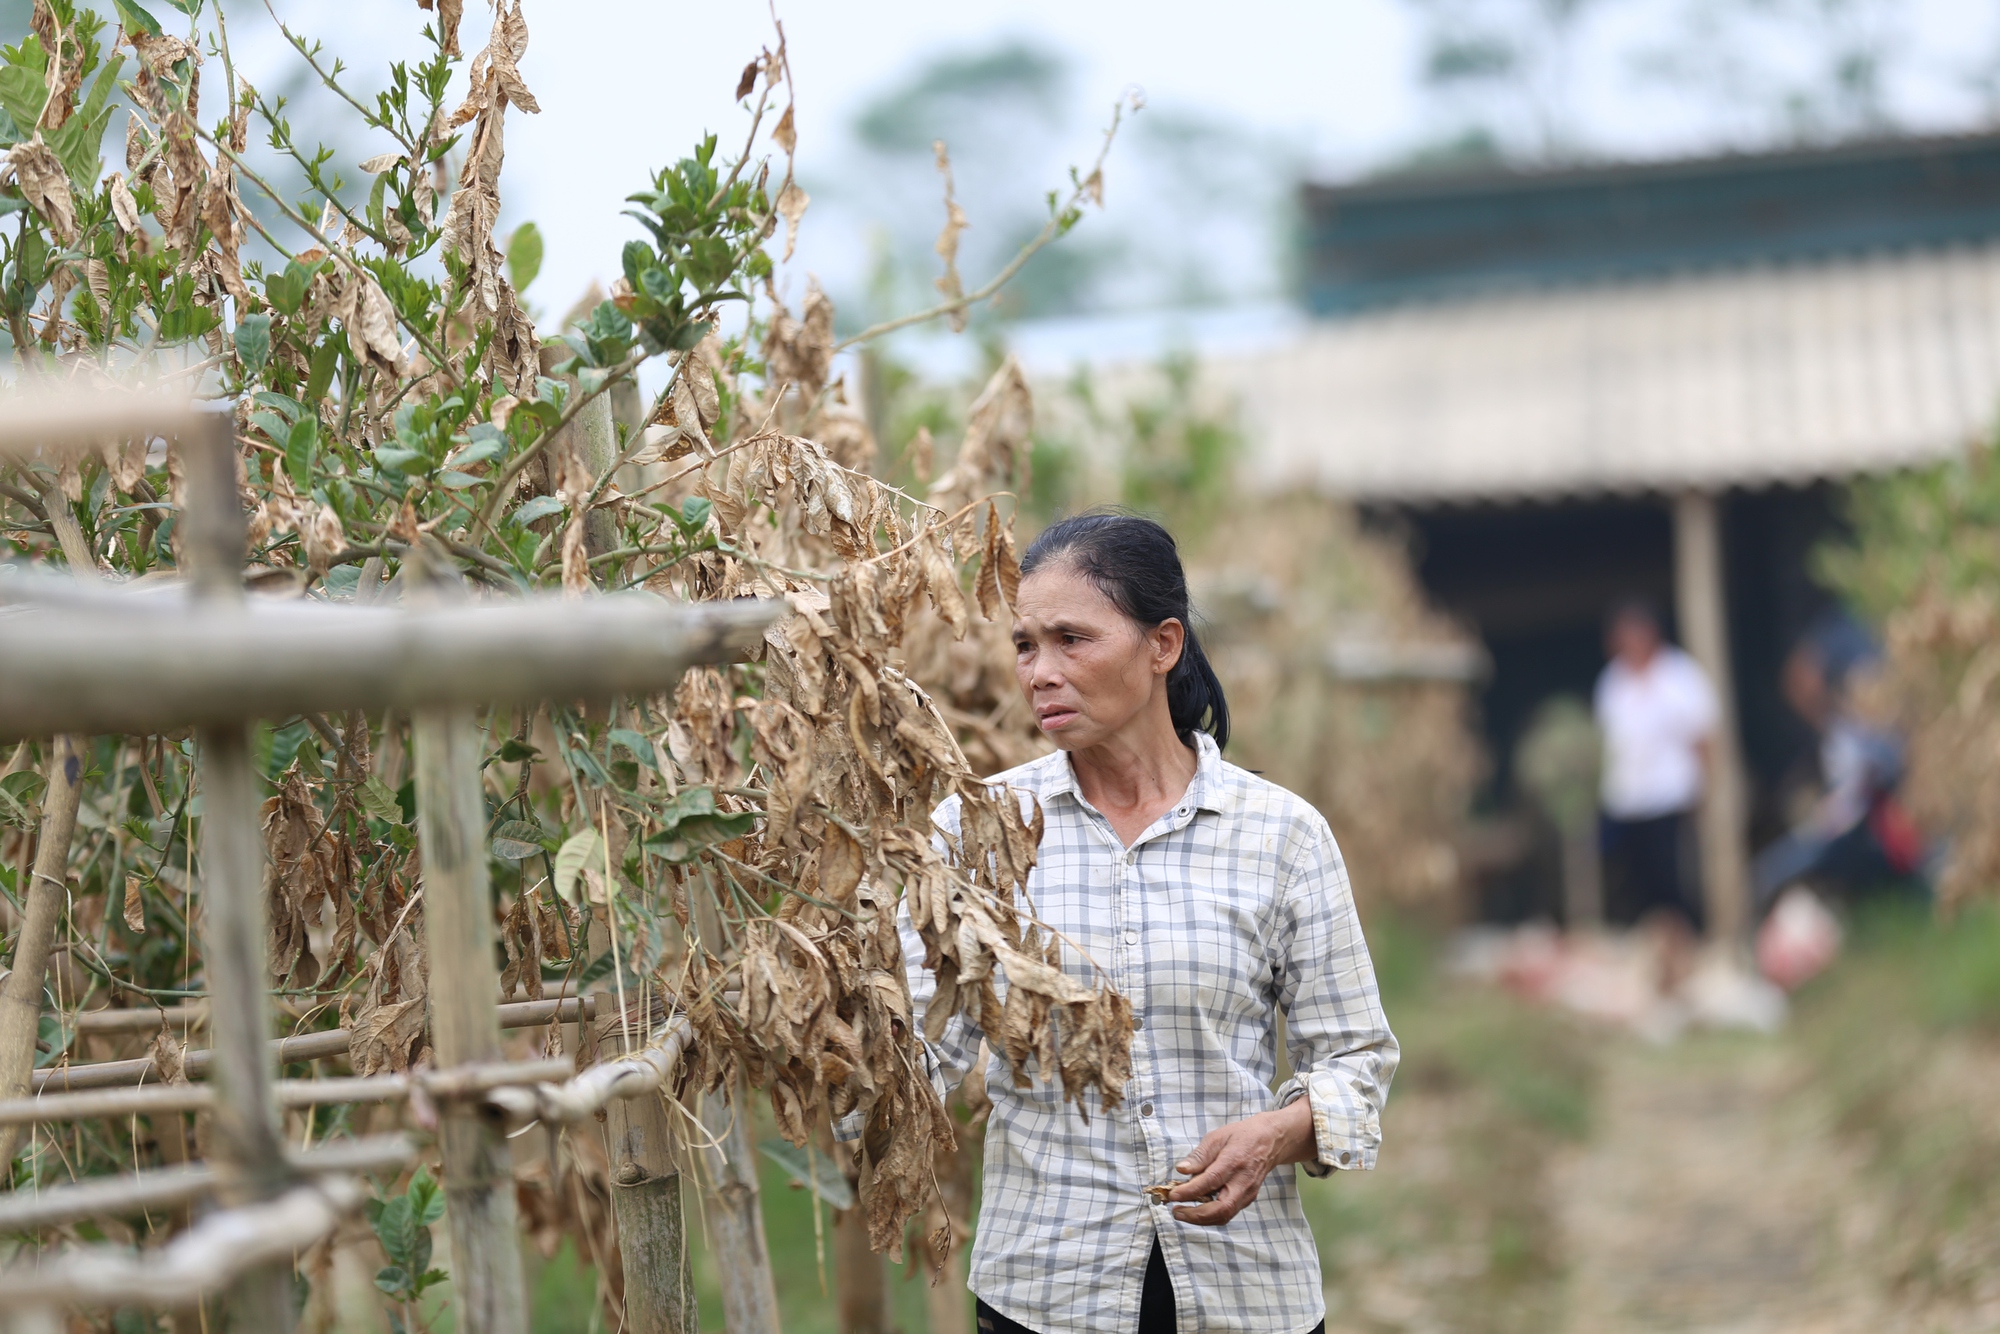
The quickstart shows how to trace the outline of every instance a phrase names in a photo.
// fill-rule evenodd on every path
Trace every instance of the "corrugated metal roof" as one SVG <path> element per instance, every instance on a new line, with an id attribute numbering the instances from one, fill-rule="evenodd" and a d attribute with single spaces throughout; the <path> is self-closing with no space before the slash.
<path id="1" fill-rule="evenodd" d="M 1239 396 L 1263 480 L 1275 486 L 1306 484 L 1363 499 L 1444 501 L 1798 481 L 1894 468 L 1947 456 L 1990 431 L 2000 402 L 2000 245 L 1804 265 L 1710 272 L 1664 280 L 1563 288 L 1408 306 L 1318 323 L 1285 350 L 1208 363 L 1216 382 Z"/>

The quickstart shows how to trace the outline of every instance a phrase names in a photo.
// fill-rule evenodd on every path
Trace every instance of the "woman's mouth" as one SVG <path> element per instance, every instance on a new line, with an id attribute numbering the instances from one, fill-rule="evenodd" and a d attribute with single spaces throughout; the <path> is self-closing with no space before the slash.
<path id="1" fill-rule="evenodd" d="M 1037 710 L 1038 721 L 1043 730 L 1047 731 L 1060 729 L 1076 719 L 1078 715 L 1076 710 L 1060 706 L 1048 706 Z"/>

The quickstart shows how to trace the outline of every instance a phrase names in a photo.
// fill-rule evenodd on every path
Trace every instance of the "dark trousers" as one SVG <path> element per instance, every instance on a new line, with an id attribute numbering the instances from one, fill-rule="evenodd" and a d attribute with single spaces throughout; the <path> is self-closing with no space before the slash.
<path id="1" fill-rule="evenodd" d="M 1156 1241 L 1150 1255 L 1144 1280 L 1138 1334 L 1176 1334 L 1176 1307 L 1173 1289 L 1160 1247 Z M 1034 1332 L 994 1310 L 982 1301 L 976 1305 L 976 1327 L 979 1334 L 1034 1334 Z M 1312 1333 L 1324 1334 L 1324 1321 Z"/>
<path id="2" fill-rule="evenodd" d="M 1600 821 L 1601 850 L 1603 858 L 1606 920 L 1615 925 L 1631 926 L 1655 911 L 1681 915 L 1698 934 L 1703 928 L 1703 911 L 1690 848 L 1693 832 L 1692 820 L 1682 812 L 1628 821 L 1605 815 Z"/>

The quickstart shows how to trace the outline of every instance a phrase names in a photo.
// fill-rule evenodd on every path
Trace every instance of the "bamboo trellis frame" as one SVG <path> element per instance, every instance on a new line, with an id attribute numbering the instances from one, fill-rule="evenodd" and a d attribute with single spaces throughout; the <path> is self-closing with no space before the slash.
<path id="1" fill-rule="evenodd" d="M 328 1235 L 365 1195 L 354 1173 L 408 1161 L 407 1141 L 323 1146 L 317 1159 L 285 1150 L 279 1119 L 281 1106 L 426 1097 L 437 1103 L 460 1328 L 470 1334 L 528 1334 L 506 1130 L 536 1118 L 566 1124 L 670 1082 L 689 1038 L 685 1022 L 669 1023 L 645 1049 L 556 1083 L 567 1062 L 503 1062 L 474 706 L 493 703 L 651 692 L 670 687 L 688 664 L 724 660 L 769 625 L 777 609 L 759 603 L 684 609 L 628 598 L 491 608 L 433 605 L 407 610 L 308 608 L 250 610 L 242 595 L 243 518 L 236 492 L 233 415 L 155 396 L 102 394 L 12 402 L 0 422 L 0 459 L 108 439 L 165 436 L 180 453 L 185 481 L 182 541 L 193 572 L 185 601 L 144 601 L 73 583 L 11 578 L 0 589 L 10 632 L 0 635 L 0 737 L 157 732 L 195 726 L 205 807 L 202 851 L 209 1052 L 187 1052 L 184 1071 L 209 1074 L 214 1083 L 124 1087 L 158 1075 L 150 1058 L 72 1067 L 39 1080 L 36 1097 L 0 1102 L 0 1124 L 199 1108 L 216 1118 L 215 1161 L 148 1178 L 107 1178 L 0 1206 L 0 1227 L 179 1203 L 214 1193 L 225 1205 L 155 1253 L 80 1247 L 41 1265 L 0 1270 L 0 1314 L 14 1330 L 47 1330 L 62 1306 L 186 1305 L 221 1291 L 235 1325 L 265 1331 L 292 1330 L 290 1257 Z M 418 1075 L 278 1082 L 276 1064 L 346 1051 L 344 1030 L 273 1041 L 264 949 L 264 857 L 247 726 L 256 717 L 390 707 L 412 712 L 425 884 L 433 1044 L 443 1068 Z M 589 997 L 512 1006 L 520 1017 L 588 1016 Z M 633 1263 L 655 1262 L 660 1238 L 633 1238 Z"/>

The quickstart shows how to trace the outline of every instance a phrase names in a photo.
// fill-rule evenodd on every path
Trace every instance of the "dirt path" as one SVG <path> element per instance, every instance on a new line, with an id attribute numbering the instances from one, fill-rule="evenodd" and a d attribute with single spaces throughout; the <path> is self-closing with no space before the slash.
<path id="1" fill-rule="evenodd" d="M 1709 1040 L 1661 1051 L 1625 1043 L 1609 1055 L 1599 1099 L 1596 1134 L 1560 1171 L 1558 1209 L 1570 1266 L 1569 1329 L 1576 1334 L 1700 1331 L 1715 1334 L 1844 1334 L 1888 1328 L 1863 1268 L 1843 1262 L 1841 1190 L 1857 1167 L 1814 1120 L 1813 1109 L 1796 1092 L 1786 1051 L 1779 1043 Z"/>

